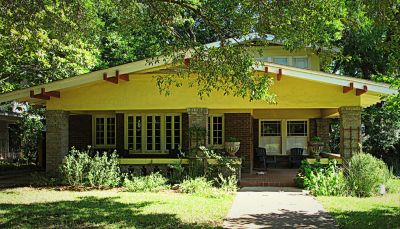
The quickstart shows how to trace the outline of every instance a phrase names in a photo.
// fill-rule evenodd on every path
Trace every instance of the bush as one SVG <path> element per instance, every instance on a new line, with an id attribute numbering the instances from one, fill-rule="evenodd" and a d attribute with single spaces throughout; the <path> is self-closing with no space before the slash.
<path id="1" fill-rule="evenodd" d="M 197 193 L 205 193 L 212 189 L 212 183 L 211 181 L 207 181 L 205 177 L 198 177 L 196 178 L 189 178 L 184 180 L 180 185 L 180 191 L 184 193 L 192 193 L 190 194 Z"/>
<path id="2" fill-rule="evenodd" d="M 61 166 L 61 171 L 63 179 L 71 186 L 83 186 L 101 188 L 106 188 L 115 187 L 119 185 L 120 181 L 120 172 L 119 163 L 117 159 L 117 155 L 115 151 L 109 156 L 105 153 L 101 156 L 97 152 L 94 157 L 90 157 L 88 151 L 82 151 L 76 150 L 72 148 L 69 154 L 65 158 Z"/>
<path id="3" fill-rule="evenodd" d="M 218 183 L 221 190 L 227 193 L 232 193 L 236 192 L 238 188 L 237 183 L 238 185 L 238 180 L 236 176 L 234 175 L 230 176 L 226 178 L 221 174 L 219 174 L 217 179 L 216 177 L 217 184 Z"/>
<path id="4" fill-rule="evenodd" d="M 170 188 L 167 184 L 167 179 L 160 174 L 158 173 L 153 173 L 147 176 L 142 176 L 134 177 L 130 180 L 127 176 L 125 178 L 123 186 L 125 187 L 127 191 L 136 192 L 156 192 Z"/>
<path id="5" fill-rule="evenodd" d="M 323 166 L 318 163 L 311 165 L 306 161 L 304 160 L 301 165 L 299 174 L 295 177 L 295 183 L 302 188 L 309 190 L 313 195 L 320 196 L 318 195 L 327 196 L 336 196 L 345 194 L 345 184 L 346 184 L 342 169 L 337 165 L 335 160 L 331 161 L 327 166 Z"/>
<path id="6" fill-rule="evenodd" d="M 375 195 L 378 191 L 379 186 L 386 183 L 390 177 L 390 174 L 387 166 L 382 160 L 378 159 L 373 156 L 369 154 L 362 153 L 358 153 L 352 157 L 349 163 L 348 173 L 347 178 L 347 184 L 351 195 L 361 197 L 365 197 Z"/>

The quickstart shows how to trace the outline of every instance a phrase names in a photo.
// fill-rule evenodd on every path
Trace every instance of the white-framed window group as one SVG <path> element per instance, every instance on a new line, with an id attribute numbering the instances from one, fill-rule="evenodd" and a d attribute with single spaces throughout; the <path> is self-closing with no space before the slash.
<path id="1" fill-rule="evenodd" d="M 167 153 L 171 150 L 175 149 L 179 149 L 182 143 L 182 120 L 180 114 L 125 114 L 125 148 L 129 150 L 130 153 Z"/>
<path id="2" fill-rule="evenodd" d="M 292 148 L 301 148 L 306 149 L 307 147 L 309 124 L 308 120 L 271 120 L 261 119 L 259 122 L 259 146 L 266 148 L 269 154 L 286 154 L 284 152 L 288 152 Z"/>
<path id="3" fill-rule="evenodd" d="M 110 148 L 115 147 L 116 141 L 116 120 L 115 116 L 111 115 L 103 115 L 99 116 L 95 115 L 94 117 L 93 115 L 93 127 L 94 125 L 93 133 L 94 131 L 93 137 L 93 141 L 95 146 L 99 148 Z"/>
<path id="4" fill-rule="evenodd" d="M 208 120 L 208 145 L 218 148 L 223 147 L 224 141 L 224 116 L 222 115 L 209 115 Z"/>

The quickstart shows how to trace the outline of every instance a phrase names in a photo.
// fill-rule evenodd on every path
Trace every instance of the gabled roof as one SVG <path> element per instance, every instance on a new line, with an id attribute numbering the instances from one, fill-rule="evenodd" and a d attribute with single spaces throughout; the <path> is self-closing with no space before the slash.
<path id="1" fill-rule="evenodd" d="M 97 82 L 102 81 L 105 74 L 109 77 L 115 76 L 117 71 L 121 75 L 135 73 L 152 72 L 154 69 L 167 68 L 171 61 L 169 58 L 158 57 L 159 61 L 155 62 L 150 59 L 137 61 L 126 64 L 88 73 L 41 85 L 15 91 L 3 94 L 0 94 L 0 103 L 16 100 L 21 101 L 26 101 L 30 99 L 30 91 L 34 91 L 34 93 L 39 93 L 43 87 L 47 91 L 59 91 L 65 89 L 81 86 Z M 268 67 L 268 72 L 273 73 L 278 73 L 280 68 L 283 75 L 307 80 L 348 87 L 352 82 L 354 89 L 365 89 L 365 85 L 368 89 L 368 92 L 378 95 L 390 95 L 398 93 L 398 90 L 393 89 L 387 84 L 357 78 L 349 77 L 304 69 L 283 65 L 273 64 L 275 63 L 265 62 L 265 66 L 260 66 L 254 68 L 258 71 L 265 71 L 265 67 Z M 219 47 L 221 43 L 217 42 L 206 45 L 206 47 Z M 248 37 L 240 40 L 239 41 L 247 40 L 252 37 Z M 229 40 L 229 42 L 238 42 L 238 40 Z M 250 34 L 249 36 L 255 36 Z M 272 39 L 271 37 L 267 39 Z"/>

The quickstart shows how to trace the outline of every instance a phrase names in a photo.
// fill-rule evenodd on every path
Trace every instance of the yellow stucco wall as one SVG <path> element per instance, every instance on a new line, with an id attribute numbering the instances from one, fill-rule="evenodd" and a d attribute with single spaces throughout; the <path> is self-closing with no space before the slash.
<path id="1" fill-rule="evenodd" d="M 239 98 L 231 96 L 223 96 L 222 93 L 214 92 L 210 97 L 206 97 L 202 99 L 198 97 L 196 88 L 189 88 L 186 83 L 181 87 L 172 90 L 172 96 L 166 96 L 160 94 L 155 81 L 151 75 L 132 75 L 129 82 L 121 81 L 118 85 L 104 81 L 90 85 L 61 91 L 61 99 L 53 98 L 46 103 L 47 109 L 52 110 L 60 109 L 74 111 L 97 110 L 158 110 L 185 109 L 189 107 L 206 107 L 210 109 L 252 109 L 299 108 L 303 109 L 310 108 L 337 108 L 341 106 L 361 106 L 361 101 L 360 96 L 356 96 L 351 93 L 343 94 L 340 86 L 331 85 L 284 76 L 281 81 L 275 81 L 272 90 L 277 96 L 277 104 L 270 104 L 264 101 L 255 101 L 251 102 L 247 99 Z"/>

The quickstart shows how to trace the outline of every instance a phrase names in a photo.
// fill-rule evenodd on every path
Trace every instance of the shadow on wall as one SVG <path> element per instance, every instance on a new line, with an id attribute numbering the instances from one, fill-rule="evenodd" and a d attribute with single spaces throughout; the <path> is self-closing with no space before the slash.
<path id="1" fill-rule="evenodd" d="M 76 201 L 63 201 L 47 203 L 25 204 L 0 204 L 0 228 L 94 228 L 114 227 L 133 228 L 212 228 L 208 225 L 193 225 L 181 222 L 175 214 L 143 214 L 142 209 L 149 205 L 156 204 L 156 202 L 144 202 L 127 204 L 116 201 L 117 198 L 107 198 L 83 197 Z"/>

